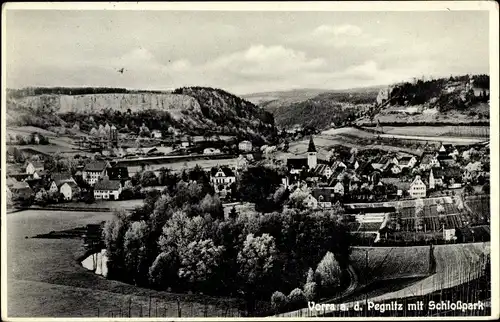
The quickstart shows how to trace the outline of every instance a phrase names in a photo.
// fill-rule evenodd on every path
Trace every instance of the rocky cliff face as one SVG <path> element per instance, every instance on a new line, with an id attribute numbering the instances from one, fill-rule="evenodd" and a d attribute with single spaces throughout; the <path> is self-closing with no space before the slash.
<path id="1" fill-rule="evenodd" d="M 136 131 L 137 124 L 146 123 L 149 129 L 165 130 L 170 127 L 176 128 L 188 134 L 199 135 L 206 131 L 222 134 L 239 135 L 262 141 L 274 134 L 274 120 L 272 114 L 239 97 L 219 89 L 202 87 L 188 87 L 179 89 L 172 93 L 129 92 L 85 93 L 77 95 L 69 95 L 61 93 L 54 93 L 49 89 L 36 89 L 45 92 L 39 93 L 25 93 L 20 91 L 15 95 L 9 95 L 7 102 L 7 113 L 10 125 L 28 125 L 40 127 L 55 126 L 72 126 L 73 123 L 80 122 L 83 128 L 94 126 L 85 122 L 91 114 L 97 120 L 115 123 L 117 127 L 128 125 L 129 130 Z"/>
<path id="2" fill-rule="evenodd" d="M 16 100 L 18 104 L 34 111 L 52 113 L 70 113 L 89 114 L 98 113 L 105 109 L 109 109 L 123 112 L 127 112 L 130 108 L 131 112 L 150 109 L 159 110 L 166 110 L 175 114 L 181 110 L 200 111 L 200 104 L 192 97 L 186 95 L 172 94 L 153 94 L 149 93 L 127 94 L 119 93 L 117 94 L 98 94 L 76 95 L 50 95 L 28 96 Z"/>

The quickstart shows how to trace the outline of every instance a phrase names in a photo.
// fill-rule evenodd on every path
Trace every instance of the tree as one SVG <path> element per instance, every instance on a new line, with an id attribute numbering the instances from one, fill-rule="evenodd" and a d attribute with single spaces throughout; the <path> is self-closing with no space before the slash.
<path id="1" fill-rule="evenodd" d="M 139 132 L 139 136 L 142 137 L 150 137 L 151 135 L 149 128 L 147 127 L 143 124 L 140 128 Z"/>
<path id="2" fill-rule="evenodd" d="M 213 218 L 222 218 L 224 217 L 224 213 L 222 203 L 217 195 L 213 196 L 206 194 L 202 201 L 201 200 L 200 207 L 201 211 L 204 213 L 210 214 Z"/>
<path id="3" fill-rule="evenodd" d="M 178 272 L 179 278 L 184 280 L 194 286 L 197 286 L 205 291 L 209 290 L 210 286 L 214 286 L 211 282 L 217 272 L 217 268 L 219 267 L 224 247 L 214 245 L 212 238 L 200 241 L 194 241 L 188 244 L 186 248 L 179 254 L 181 262 L 180 267 Z"/>
<path id="4" fill-rule="evenodd" d="M 153 263 L 149 269 L 149 283 L 158 289 L 165 289 L 169 287 L 175 286 L 178 278 L 179 259 L 175 251 L 170 251 L 168 252 L 162 252 L 158 255 Z"/>
<path id="5" fill-rule="evenodd" d="M 145 171 L 144 173 L 143 171 L 141 178 L 140 183 L 143 187 L 152 186 L 157 186 L 158 184 L 158 179 L 153 171 Z"/>
<path id="6" fill-rule="evenodd" d="M 473 195 L 475 191 L 473 187 L 469 184 L 466 184 L 464 188 L 464 194 L 467 195 Z"/>
<path id="7" fill-rule="evenodd" d="M 314 274 L 314 270 L 311 268 L 309 268 L 307 275 L 306 281 L 306 285 L 307 283 L 311 283 L 315 281 Z"/>
<path id="8" fill-rule="evenodd" d="M 306 306 L 307 305 L 307 301 L 306 297 L 303 292 L 300 288 L 296 288 L 291 291 L 291 292 L 288 297 L 288 302 L 290 307 L 293 308 L 301 308 Z"/>
<path id="9" fill-rule="evenodd" d="M 26 159 L 24 155 L 20 150 L 15 147 L 13 149 L 13 156 L 16 163 L 23 163 L 27 160 Z"/>
<path id="10" fill-rule="evenodd" d="M 309 268 L 305 285 L 304 286 L 304 294 L 307 300 L 309 301 L 313 301 L 316 299 L 317 293 L 317 285 L 315 281 L 315 276 L 313 268 Z"/>
<path id="11" fill-rule="evenodd" d="M 272 294 L 271 299 L 271 305 L 276 314 L 282 311 L 287 305 L 287 298 L 282 292 L 276 291 Z"/>
<path id="12" fill-rule="evenodd" d="M 415 200 L 415 218 L 414 229 L 417 231 L 419 231 L 423 229 L 423 217 L 424 205 L 423 200 L 419 198 Z"/>
<path id="13" fill-rule="evenodd" d="M 127 213 L 123 211 L 113 213 L 113 218 L 105 222 L 102 233 L 103 233 L 103 239 L 108 259 L 108 277 L 113 278 L 113 274 L 120 272 L 123 268 L 123 258 L 124 260 L 123 243 L 125 234 L 128 229 L 129 223 L 127 219 Z"/>
<path id="14" fill-rule="evenodd" d="M 321 285 L 323 288 L 327 288 L 331 287 L 336 288 L 340 286 L 341 278 L 341 269 L 339 265 L 332 252 L 327 252 L 324 257 L 318 265 L 316 272 L 319 276 L 321 280 Z"/>
<path id="15" fill-rule="evenodd" d="M 289 199 L 288 205 L 293 208 L 302 209 L 306 208 L 305 207 L 304 202 L 306 198 L 311 194 L 308 190 L 297 189 L 292 193 L 290 194 Z"/>
<path id="16" fill-rule="evenodd" d="M 288 140 L 285 140 L 283 147 L 283 152 L 288 152 L 289 148 L 289 144 Z"/>
<path id="17" fill-rule="evenodd" d="M 34 200 L 36 204 L 42 205 L 42 206 L 47 204 L 48 196 L 48 195 L 45 189 L 42 188 L 37 192 L 35 196 L 35 200 Z"/>
<path id="18" fill-rule="evenodd" d="M 307 300 L 309 301 L 313 301 L 316 299 L 317 295 L 317 284 L 314 282 L 309 282 L 304 285 L 304 294 Z"/>
<path id="19" fill-rule="evenodd" d="M 276 206 L 276 208 L 282 208 L 283 204 L 287 201 L 289 196 L 289 192 L 287 188 L 284 186 L 280 186 L 275 192 L 273 196 L 273 201 Z"/>
<path id="20" fill-rule="evenodd" d="M 242 200 L 252 202 L 256 204 L 266 202 L 268 198 L 272 197 L 277 188 L 281 184 L 281 180 L 277 171 L 268 167 L 260 166 L 254 166 L 252 167 L 248 167 L 247 170 L 242 173 L 240 180 L 237 181 L 238 191 Z"/>
<path id="21" fill-rule="evenodd" d="M 161 232 L 161 230 L 166 223 L 173 215 L 173 210 L 170 203 L 172 199 L 168 194 L 163 194 L 154 202 L 153 212 L 150 218 L 150 224 L 152 231 L 157 232 Z"/>
<path id="22" fill-rule="evenodd" d="M 173 249 L 177 250 L 181 249 L 185 246 L 191 241 L 188 234 L 187 227 L 189 219 L 187 215 L 184 211 L 176 211 L 163 227 L 161 235 L 158 242 L 162 251 L 167 252 Z"/>
<path id="23" fill-rule="evenodd" d="M 147 240 L 149 236 L 149 229 L 147 223 L 144 221 L 136 221 L 131 224 L 124 237 L 124 243 L 123 247 L 125 254 L 125 268 L 127 272 L 136 285 L 142 284 L 147 277 L 149 272 L 148 257 Z"/>
<path id="24" fill-rule="evenodd" d="M 233 220 L 237 218 L 238 216 L 238 214 L 235 207 L 233 206 L 231 209 L 230 213 L 229 214 L 229 218 Z"/>
<path id="25" fill-rule="evenodd" d="M 243 285 L 242 284 L 244 294 L 251 299 L 254 298 L 254 294 L 269 289 L 276 269 L 276 258 L 277 252 L 274 238 L 268 234 L 264 234 L 258 237 L 254 237 L 254 234 L 248 234 L 242 248 L 237 255 L 237 262 L 239 265 L 239 276 L 241 277 Z"/>

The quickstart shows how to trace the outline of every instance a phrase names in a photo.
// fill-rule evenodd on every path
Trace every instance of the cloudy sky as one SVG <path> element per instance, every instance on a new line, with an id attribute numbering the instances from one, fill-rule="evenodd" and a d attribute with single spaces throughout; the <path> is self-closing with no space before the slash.
<path id="1" fill-rule="evenodd" d="M 7 47 L 7 86 L 13 88 L 29 86 L 106 86 L 142 89 L 165 89 L 193 85 L 219 87 L 237 94 L 300 88 L 338 89 L 387 84 L 414 77 L 489 72 L 488 11 L 394 12 L 234 12 L 200 11 L 101 11 L 8 10 L 6 15 Z M 119 68 L 125 68 L 123 74 L 118 72 Z"/>

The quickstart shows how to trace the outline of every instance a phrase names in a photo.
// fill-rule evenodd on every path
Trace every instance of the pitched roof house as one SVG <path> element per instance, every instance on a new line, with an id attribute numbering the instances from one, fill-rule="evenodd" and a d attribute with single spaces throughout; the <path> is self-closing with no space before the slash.
<path id="1" fill-rule="evenodd" d="M 50 184 L 49 191 L 53 192 L 57 192 L 60 191 L 61 186 L 65 183 L 74 183 L 76 186 L 76 182 L 73 178 L 70 173 L 54 173 L 52 175 L 51 174 L 52 180 Z"/>
<path id="2" fill-rule="evenodd" d="M 424 152 L 422 155 L 419 167 L 420 169 L 425 170 L 429 169 L 433 167 L 440 167 L 439 161 L 437 160 L 436 153 L 432 152 Z"/>
<path id="3" fill-rule="evenodd" d="M 75 194 L 79 191 L 79 187 L 78 186 L 75 182 L 69 181 L 68 181 L 61 184 L 59 192 L 63 195 L 65 200 L 72 200 Z"/>
<path id="4" fill-rule="evenodd" d="M 94 161 L 85 165 L 85 166 L 82 172 L 82 178 L 90 184 L 92 185 L 94 184 L 101 178 L 105 175 L 105 170 L 110 167 L 110 166 L 109 162 L 105 161 Z"/>
<path id="5" fill-rule="evenodd" d="M 408 168 L 413 168 L 417 162 L 417 160 L 415 156 L 404 156 L 406 157 L 401 157 L 398 161 L 398 163 L 399 167 L 403 168 L 407 167 Z"/>
<path id="6" fill-rule="evenodd" d="M 224 193 L 229 185 L 235 182 L 236 178 L 235 174 L 231 168 L 225 167 L 220 167 L 216 168 L 211 168 L 211 175 L 210 180 L 213 186 L 216 193 Z"/>
<path id="7" fill-rule="evenodd" d="M 409 192 L 410 196 L 414 198 L 425 198 L 426 194 L 426 186 L 419 175 L 417 175 L 414 179 L 410 185 Z"/>
<path id="8" fill-rule="evenodd" d="M 119 180 L 112 180 L 104 179 L 96 182 L 94 188 L 94 195 L 95 199 L 106 199 L 115 200 L 119 199 L 122 188 L 121 184 Z"/>
<path id="9" fill-rule="evenodd" d="M 31 175 L 37 171 L 43 171 L 44 169 L 44 163 L 39 161 L 30 161 L 32 162 L 27 162 L 26 167 L 26 174 L 31 174 Z"/>

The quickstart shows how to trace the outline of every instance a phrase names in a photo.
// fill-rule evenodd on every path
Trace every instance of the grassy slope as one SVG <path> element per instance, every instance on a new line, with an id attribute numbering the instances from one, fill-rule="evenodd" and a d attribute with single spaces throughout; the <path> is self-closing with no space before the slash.
<path id="1" fill-rule="evenodd" d="M 460 284 L 463 279 L 469 277 L 469 271 L 472 277 L 479 272 L 480 268 L 475 264 L 479 259 L 481 254 L 490 254 L 490 242 L 485 243 L 462 244 L 450 245 L 438 245 L 435 247 L 436 269 L 436 273 L 408 287 L 373 298 L 373 300 L 384 300 L 407 297 L 415 295 L 422 295 L 430 293 L 443 288 L 453 287 Z"/>
<path id="2" fill-rule="evenodd" d="M 114 281 L 107 280 L 86 270 L 75 261 L 75 257 L 82 254 L 82 240 L 54 239 L 25 239 L 25 237 L 57 230 L 68 229 L 91 223 L 98 223 L 111 217 L 111 213 L 96 213 L 53 211 L 49 212 L 37 211 L 25 211 L 7 215 L 7 272 L 8 316 L 47 316 L 97 317 L 98 307 L 101 316 L 105 316 L 111 310 L 128 310 L 128 301 L 132 296 L 132 316 L 139 316 L 140 311 L 139 307 L 141 304 L 145 315 L 150 296 L 162 297 L 157 307 L 166 308 L 168 316 L 177 317 L 177 296 L 164 292 L 157 292 Z M 195 295 L 181 296 L 183 316 L 203 316 L 203 297 Z M 207 298 L 209 316 L 223 315 L 221 305 L 229 301 L 222 299 Z M 155 301 L 153 298 L 153 309 Z"/>

